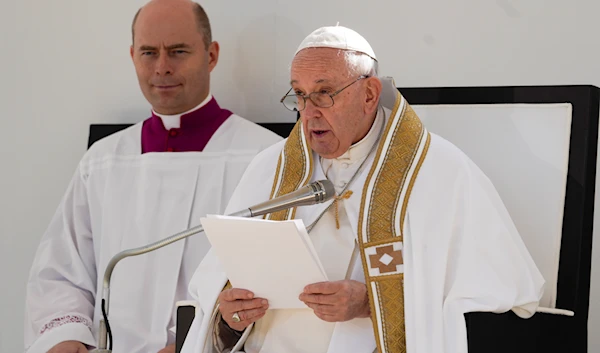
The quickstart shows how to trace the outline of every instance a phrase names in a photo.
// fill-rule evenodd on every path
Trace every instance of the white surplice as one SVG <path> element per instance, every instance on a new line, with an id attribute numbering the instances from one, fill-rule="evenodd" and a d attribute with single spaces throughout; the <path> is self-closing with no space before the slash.
<path id="1" fill-rule="evenodd" d="M 25 332 L 25 345 L 28 353 L 45 353 L 57 343 L 67 340 L 78 340 L 90 346 L 96 346 L 101 311 L 102 283 L 107 262 L 118 252 L 151 243 L 200 224 L 200 217 L 210 213 L 222 213 L 234 189 L 251 160 L 260 151 L 282 139 L 278 135 L 233 114 L 215 132 L 202 152 L 154 153 L 141 154 L 141 123 L 99 141 L 92 146 L 82 159 L 60 204 L 38 248 L 27 285 Z M 175 340 L 171 330 L 175 323 L 175 301 L 189 299 L 187 287 L 192 275 L 210 246 L 204 234 L 199 234 L 150 253 L 122 260 L 114 270 L 111 283 L 109 319 L 114 339 L 113 353 L 142 353 L 157 352 Z"/>
<path id="2" fill-rule="evenodd" d="M 406 339 L 407 353 L 467 353 L 467 341 L 464 313 L 482 311 L 502 313 L 512 309 L 519 317 L 527 318 L 534 314 L 543 292 L 544 281 L 521 239 L 500 198 L 490 181 L 472 161 L 455 146 L 432 133 L 429 150 L 414 185 L 408 206 L 404 232 L 404 280 Z M 213 251 L 209 251 L 197 270 L 190 284 L 190 292 L 199 303 L 202 312 L 195 318 L 183 348 L 183 353 L 212 352 L 213 310 L 217 297 L 228 279 Z M 226 213 L 268 199 L 271 191 L 278 158 L 286 142 L 282 141 L 259 154 L 248 168 L 232 197 Z M 329 353 L 354 352 L 373 352 L 376 348 L 371 318 L 336 323 L 325 351 Z M 356 238 L 362 189 L 370 169 L 374 155 L 369 155 L 366 167 L 350 187 L 354 194 L 342 203 L 353 231 L 352 236 Z M 298 207 L 296 216 L 307 225 L 311 224 L 329 204 Z M 350 278 L 365 283 L 361 261 L 355 261 L 350 271 Z M 297 352 L 311 351 L 311 346 L 300 341 L 289 342 L 286 351 Z M 320 162 L 315 164 L 311 181 L 324 179 L 326 175 Z M 265 344 L 257 345 L 251 340 L 248 349 L 260 348 L 259 353 L 280 352 Z M 283 337 L 292 337 L 290 333 L 279 333 Z M 271 325 L 256 323 L 258 328 Z M 242 348 L 243 341 L 235 347 Z M 319 157 L 313 152 L 314 161 Z"/>

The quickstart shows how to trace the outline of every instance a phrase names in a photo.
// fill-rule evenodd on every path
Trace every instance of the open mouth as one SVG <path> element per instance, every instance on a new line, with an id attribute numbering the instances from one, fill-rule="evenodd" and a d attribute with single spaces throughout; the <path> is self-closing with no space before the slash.
<path id="1" fill-rule="evenodd" d="M 319 136 L 320 136 L 328 132 L 327 130 L 313 130 L 313 134 L 315 134 Z"/>

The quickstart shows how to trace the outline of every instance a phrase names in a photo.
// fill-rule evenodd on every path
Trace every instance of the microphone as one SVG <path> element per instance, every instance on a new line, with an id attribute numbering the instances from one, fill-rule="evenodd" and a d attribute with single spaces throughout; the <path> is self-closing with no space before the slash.
<path id="1" fill-rule="evenodd" d="M 193 235 L 203 232 L 203 227 L 199 225 L 148 245 L 132 249 L 125 250 L 120 252 L 111 258 L 105 271 L 103 282 L 102 309 L 103 317 L 102 321 L 100 319 L 98 348 L 91 351 L 91 353 L 108 353 L 112 352 L 113 339 L 108 322 L 108 314 L 110 291 L 110 282 L 113 270 L 118 262 L 127 257 L 135 256 L 147 253 L 161 248 L 165 246 Z M 331 199 L 335 196 L 335 189 L 332 183 L 328 180 L 320 180 L 309 184 L 295 191 L 258 204 L 229 215 L 229 216 L 246 217 L 254 217 L 283 210 L 294 207 L 312 205 L 325 202 Z M 110 348 L 107 350 L 107 338 L 110 338 Z"/>
<path id="2" fill-rule="evenodd" d="M 335 195 L 335 190 L 333 184 L 328 180 L 320 180 L 309 184 L 297 190 L 287 194 L 250 207 L 246 209 L 230 214 L 230 216 L 247 217 L 253 217 L 275 212 L 294 207 L 317 204 L 327 201 Z"/>

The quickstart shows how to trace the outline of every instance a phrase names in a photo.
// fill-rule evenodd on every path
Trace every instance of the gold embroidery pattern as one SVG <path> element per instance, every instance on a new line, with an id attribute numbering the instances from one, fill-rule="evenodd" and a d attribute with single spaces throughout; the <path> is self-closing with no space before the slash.
<path id="1" fill-rule="evenodd" d="M 367 230 L 371 228 L 369 225 L 372 221 L 371 217 L 365 218 L 363 214 L 366 202 L 373 203 L 375 197 L 372 197 L 368 200 L 366 199 L 367 195 L 367 188 L 375 173 L 377 162 L 382 154 L 388 152 L 383 150 L 384 145 L 388 135 L 389 135 L 391 130 L 402 99 L 399 93 L 398 93 L 394 107 L 386 124 L 385 130 L 379 144 L 373 164 L 367 176 L 363 189 L 361 201 L 360 215 L 358 222 L 358 236 L 363 253 L 364 251 L 364 246 L 362 246 L 362 242 L 363 236 L 362 237 L 363 222 L 367 222 Z M 363 267 L 366 272 L 367 266 L 366 261 L 363 260 Z M 385 216 L 385 212 L 384 214 L 378 216 Z"/>
<path id="2" fill-rule="evenodd" d="M 284 146 L 285 161 L 283 165 L 282 181 L 277 180 L 279 173 L 275 175 L 275 180 L 272 192 L 274 192 L 276 183 L 282 182 L 276 195 L 272 196 L 272 198 L 292 192 L 305 185 L 301 185 L 303 177 L 306 171 L 307 163 L 310 167 L 309 174 L 312 173 L 312 155 L 309 150 L 308 156 L 303 146 L 302 129 L 301 119 L 296 124 Z M 290 209 L 272 213 L 268 215 L 268 219 L 273 220 L 287 220 L 289 216 Z M 292 215 L 290 218 L 294 218 L 295 212 L 293 208 Z M 310 174 L 306 181 L 306 184 L 310 179 Z M 278 164 L 281 164 L 281 155 Z"/>
<path id="3" fill-rule="evenodd" d="M 276 169 L 274 178 L 274 182 L 272 186 L 272 189 L 270 195 L 270 199 L 273 199 L 275 196 L 275 192 L 277 188 L 278 182 L 278 180 L 277 179 L 280 173 L 282 166 L 282 158 L 281 154 L 283 154 L 283 152 L 281 152 L 278 161 Z M 264 215 L 263 218 L 266 219 L 266 216 L 268 215 Z"/>
<path id="4" fill-rule="evenodd" d="M 379 293 L 380 308 L 385 308 L 385 314 L 382 324 L 384 340 L 386 344 L 386 352 L 402 353 L 406 353 L 406 342 L 405 331 L 404 308 L 403 281 L 403 276 L 401 273 L 400 277 L 382 278 L 377 281 L 377 289 Z"/>
<path id="5" fill-rule="evenodd" d="M 373 267 L 380 261 L 381 256 L 369 257 L 369 262 L 364 249 L 385 242 L 393 251 L 393 243 L 403 242 L 402 229 L 397 235 L 394 226 L 400 203 L 405 206 L 410 195 L 410 189 L 406 192 L 404 200 L 400 200 L 401 193 L 408 186 L 412 186 L 418 172 L 416 169 L 408 185 L 406 180 L 417 155 L 425 133 L 424 127 L 417 116 L 407 102 L 404 103 L 397 125 L 392 127 L 402 99 L 398 92 L 396 103 L 386 127 L 386 131 L 378 149 L 377 155 L 364 187 L 360 210 L 358 238 L 366 281 L 369 291 L 373 325 L 379 353 L 406 353 L 404 310 L 403 274 L 396 274 L 389 276 L 385 274 L 396 270 L 396 266 L 379 268 L 381 276 L 370 276 L 368 262 Z M 372 194 L 367 201 L 368 186 L 375 177 Z M 367 222 L 366 226 L 366 244 L 362 232 L 363 222 Z M 389 136 L 391 141 L 385 151 L 383 147 Z M 382 166 L 377 171 L 377 162 L 383 158 Z M 398 262 L 394 256 L 388 254 L 394 262 Z M 368 202 L 369 207 L 365 216 L 365 206 Z M 380 312 L 380 321 L 377 320 L 377 312 Z M 419 162 L 425 158 L 423 154 Z M 384 338 L 381 343 L 380 334 Z"/>
<path id="6" fill-rule="evenodd" d="M 413 162 L 423 135 L 423 128 L 422 124 L 410 106 L 405 104 L 401 119 L 397 128 L 393 133 L 388 152 L 374 184 L 370 213 L 381 216 L 369 218 L 367 233 L 369 242 L 385 240 L 392 236 L 401 236 L 401 234 L 395 234 L 394 224 L 400 194 L 405 186 L 407 175 Z"/>

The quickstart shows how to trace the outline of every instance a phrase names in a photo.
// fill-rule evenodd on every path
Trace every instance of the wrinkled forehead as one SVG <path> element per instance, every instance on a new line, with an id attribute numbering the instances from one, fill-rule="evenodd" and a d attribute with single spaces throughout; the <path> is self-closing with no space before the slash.
<path id="1" fill-rule="evenodd" d="M 331 80 L 342 80 L 348 77 L 350 72 L 345 57 L 345 51 L 332 48 L 307 48 L 298 52 L 294 57 L 291 64 L 290 75 L 291 81 L 301 81 L 315 77 L 322 77 Z"/>

